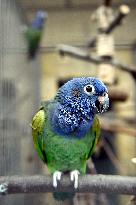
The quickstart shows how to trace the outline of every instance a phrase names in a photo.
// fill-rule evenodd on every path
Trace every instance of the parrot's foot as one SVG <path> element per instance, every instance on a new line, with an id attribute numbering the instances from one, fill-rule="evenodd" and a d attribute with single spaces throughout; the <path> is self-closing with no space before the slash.
<path id="1" fill-rule="evenodd" d="M 0 184 L 0 195 L 5 195 L 7 192 L 8 188 L 8 184 L 6 183 L 2 183 L 4 184 Z"/>
<path id="2" fill-rule="evenodd" d="M 53 174 L 53 185 L 56 189 L 57 185 L 57 180 L 59 180 L 60 181 L 62 173 L 63 172 L 57 171 L 56 170 Z"/>
<path id="3" fill-rule="evenodd" d="M 81 173 L 77 170 L 73 170 L 75 171 L 70 172 L 70 180 L 73 181 L 74 181 L 74 188 L 77 189 L 78 187 L 78 175 Z"/>

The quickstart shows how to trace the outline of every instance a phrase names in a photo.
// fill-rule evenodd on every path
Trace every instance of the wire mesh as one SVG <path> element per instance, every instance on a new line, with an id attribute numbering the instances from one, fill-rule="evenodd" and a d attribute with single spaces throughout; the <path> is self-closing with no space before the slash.
<path id="1" fill-rule="evenodd" d="M 33 145 L 31 137 L 31 128 L 28 126 L 34 113 L 39 107 L 40 98 L 39 85 L 40 69 L 38 60 L 34 60 L 33 62 L 28 62 L 26 55 L 26 44 L 22 29 L 24 22 L 21 21 L 20 9 L 17 5 L 15 0 L 0 0 L 0 175 L 12 175 L 19 174 L 17 175 L 26 174 L 30 172 L 30 166 L 33 174 L 37 168 L 34 162 L 32 161 L 29 163 L 27 159 L 28 157 L 28 147 L 33 149 Z M 10 196 L 5 198 L 0 198 L 0 204 L 6 205 L 19 204 L 24 204 L 24 196 L 18 196 L 14 197 Z M 30 154 L 33 156 L 33 153 Z"/>

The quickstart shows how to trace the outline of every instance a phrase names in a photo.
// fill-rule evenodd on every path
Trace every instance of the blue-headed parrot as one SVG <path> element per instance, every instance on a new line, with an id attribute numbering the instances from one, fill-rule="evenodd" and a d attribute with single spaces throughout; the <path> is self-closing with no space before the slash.
<path id="1" fill-rule="evenodd" d="M 25 32 L 25 35 L 28 47 L 28 59 L 34 59 L 36 56 L 42 36 L 44 26 L 48 16 L 47 12 L 43 11 L 41 11 L 41 10 L 37 12 L 35 17 L 31 24 L 27 29 Z"/>
<path id="2" fill-rule="evenodd" d="M 42 102 L 40 110 L 37 112 L 32 121 L 32 132 L 34 144 L 39 156 L 44 163 L 46 163 L 50 172 L 53 176 L 53 186 L 57 188 L 57 181 L 61 179 L 62 174 L 70 173 L 70 178 L 74 183 L 75 190 L 78 186 L 78 174 L 86 174 L 86 167 L 87 161 L 91 156 L 95 149 L 100 136 L 100 124 L 98 118 L 95 114 L 100 114 L 106 111 L 109 105 L 108 91 L 107 88 L 102 81 L 96 78 L 92 77 L 83 77 L 81 78 L 75 78 L 69 81 L 60 87 L 56 95 L 53 100 Z M 54 195 L 56 199 L 60 199 L 70 197 L 70 193 L 59 193 L 55 192 Z"/>

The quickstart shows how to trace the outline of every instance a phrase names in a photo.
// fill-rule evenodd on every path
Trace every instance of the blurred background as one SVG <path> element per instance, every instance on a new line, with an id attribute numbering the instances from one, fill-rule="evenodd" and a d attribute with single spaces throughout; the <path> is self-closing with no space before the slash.
<path id="1" fill-rule="evenodd" d="M 100 118 L 102 129 L 102 139 L 99 143 L 93 158 L 96 170 L 92 169 L 92 162 L 88 163 L 88 172 L 95 173 L 97 169 L 98 174 L 117 174 L 134 176 L 136 172 L 136 131 L 135 127 L 136 123 L 136 94 L 135 90 L 136 82 L 136 76 L 129 72 L 129 65 L 136 69 L 136 26 L 135 22 L 136 14 L 136 0 L 114 0 L 107 6 L 106 1 L 98 0 L 11 0 L 0 0 L 0 175 L 26 175 L 43 174 L 47 173 L 47 168 L 39 159 L 33 145 L 30 126 L 32 118 L 39 108 L 41 101 L 53 98 L 58 88 L 68 80 L 74 77 L 87 76 L 95 76 L 101 78 L 109 86 L 110 104 L 110 110 Z M 109 195 L 101 194 L 97 195 L 93 194 L 78 194 L 73 202 L 62 203 L 64 204 L 97 205 L 101 204 L 108 205 L 114 204 L 119 205 L 129 204 L 130 196 L 125 196 Z M 57 203 L 53 199 L 51 194 L 25 194 L 23 195 L 13 195 L 0 198 L 0 204 L 5 205 L 11 205 L 46 204 L 52 205 Z M 97 57 L 107 61 L 98 65 L 95 63 L 71 57 L 67 55 L 60 55 L 58 44 L 64 44 L 72 46 Z M 124 19 L 110 34 L 103 35 L 103 31 L 117 15 L 121 4 L 125 4 L 129 6 L 130 11 Z M 118 59 L 120 63 L 127 66 L 127 71 L 109 63 L 114 59 Z M 96 43 L 89 47 L 89 42 L 96 36 Z M 106 8 L 103 9 L 105 3 Z"/>

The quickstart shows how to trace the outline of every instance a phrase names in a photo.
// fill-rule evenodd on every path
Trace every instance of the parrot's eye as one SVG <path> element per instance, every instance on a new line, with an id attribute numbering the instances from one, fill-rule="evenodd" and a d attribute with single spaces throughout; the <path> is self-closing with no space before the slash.
<path id="1" fill-rule="evenodd" d="M 108 97 L 108 93 L 106 92 L 104 92 L 102 96 L 107 97 Z"/>
<path id="2" fill-rule="evenodd" d="M 84 88 L 85 94 L 86 92 L 89 96 L 90 95 L 95 93 L 95 89 L 94 86 L 90 85 L 86 85 Z"/>

